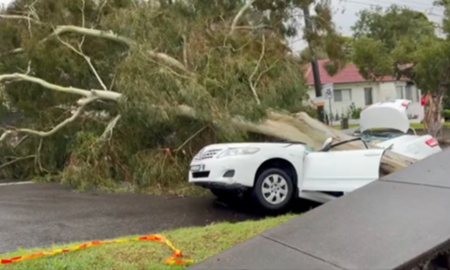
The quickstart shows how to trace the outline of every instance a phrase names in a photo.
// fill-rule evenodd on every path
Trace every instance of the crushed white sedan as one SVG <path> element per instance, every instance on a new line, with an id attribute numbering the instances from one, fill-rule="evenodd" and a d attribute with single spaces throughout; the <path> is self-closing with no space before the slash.
<path id="1" fill-rule="evenodd" d="M 227 200 L 235 198 L 240 194 L 247 196 L 263 209 L 269 211 L 281 211 L 290 205 L 294 199 L 299 197 L 324 203 L 335 198 L 339 195 L 350 192 L 378 179 L 380 171 L 380 162 L 385 149 L 369 149 L 366 143 L 367 149 L 345 151 L 328 151 L 334 147 L 353 141 L 362 139 L 358 138 L 333 144 L 332 137 L 325 141 L 322 149 L 316 152 L 312 151 L 304 143 L 250 143 L 216 144 L 206 146 L 196 155 L 190 165 L 189 182 L 208 189 L 217 197 Z"/>
<path id="2" fill-rule="evenodd" d="M 242 195 L 250 199 L 258 206 L 264 210 L 272 212 L 278 212 L 284 210 L 297 198 L 303 198 L 322 203 L 327 202 L 337 197 L 362 187 L 380 178 L 380 169 L 382 156 L 388 148 L 403 155 L 421 159 L 441 151 L 436 139 L 428 135 L 423 136 L 411 135 L 406 134 L 409 129 L 409 123 L 403 101 L 397 101 L 379 104 L 375 104 L 363 111 L 362 116 L 361 131 L 379 128 L 395 128 L 404 132 L 397 135 L 392 134 L 388 136 L 382 133 L 371 134 L 365 133 L 361 136 L 333 144 L 333 139 L 328 137 L 320 151 L 312 151 L 306 144 L 298 142 L 268 143 L 237 143 L 215 144 L 204 147 L 193 159 L 190 165 L 189 178 L 190 183 L 210 190 L 215 195 L 224 200 L 233 200 Z M 367 149 L 330 151 L 333 147 L 358 140 L 362 141 Z M 368 142 L 374 142 L 383 148 L 370 149 Z"/>

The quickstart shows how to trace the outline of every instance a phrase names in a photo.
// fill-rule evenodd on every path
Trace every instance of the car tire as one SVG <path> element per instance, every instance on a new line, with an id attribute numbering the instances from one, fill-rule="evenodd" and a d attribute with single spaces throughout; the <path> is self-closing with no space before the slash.
<path id="1" fill-rule="evenodd" d="M 271 168 L 264 171 L 257 176 L 252 193 L 252 200 L 262 209 L 269 212 L 282 212 L 288 208 L 294 199 L 296 189 L 290 176 L 283 170 L 275 168 Z"/>

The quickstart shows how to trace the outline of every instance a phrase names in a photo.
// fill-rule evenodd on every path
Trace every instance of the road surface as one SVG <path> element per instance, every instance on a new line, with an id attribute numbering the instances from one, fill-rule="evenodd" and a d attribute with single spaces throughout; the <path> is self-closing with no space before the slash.
<path id="1" fill-rule="evenodd" d="M 56 183 L 40 183 L 38 184 L 6 185 L 0 186 L 0 254 L 15 251 L 19 248 L 50 247 L 54 244 L 62 244 L 75 241 L 99 240 L 131 235 L 144 235 L 181 227 L 202 226 L 215 222 L 223 221 L 236 222 L 251 219 L 258 219 L 262 216 L 247 213 L 243 210 L 232 209 L 214 203 L 214 198 L 182 198 L 163 196 L 155 196 L 140 194 L 110 194 L 76 193 Z"/>

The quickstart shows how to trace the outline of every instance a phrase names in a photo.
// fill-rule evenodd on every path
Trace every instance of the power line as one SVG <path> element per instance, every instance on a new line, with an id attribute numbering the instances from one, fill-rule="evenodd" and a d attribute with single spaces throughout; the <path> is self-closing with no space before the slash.
<path id="1" fill-rule="evenodd" d="M 401 0 L 399 1 L 403 3 L 407 4 L 405 3 L 410 3 L 416 5 L 430 7 L 433 7 L 434 6 L 432 3 L 431 6 L 428 4 L 430 4 L 427 0 L 427 2 L 423 2 L 409 1 Z"/>

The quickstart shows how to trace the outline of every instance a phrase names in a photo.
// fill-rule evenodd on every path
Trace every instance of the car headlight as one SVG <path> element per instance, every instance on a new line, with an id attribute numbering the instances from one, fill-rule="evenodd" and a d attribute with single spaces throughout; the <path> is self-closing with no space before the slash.
<path id="1" fill-rule="evenodd" d="M 217 158 L 240 155 L 249 155 L 257 153 L 260 149 L 261 148 L 251 147 L 245 147 L 241 148 L 230 148 L 221 153 Z"/>

